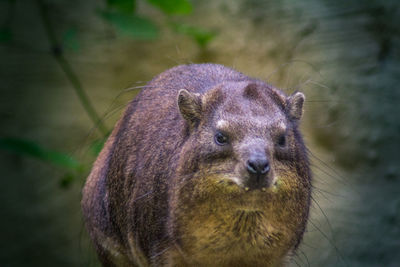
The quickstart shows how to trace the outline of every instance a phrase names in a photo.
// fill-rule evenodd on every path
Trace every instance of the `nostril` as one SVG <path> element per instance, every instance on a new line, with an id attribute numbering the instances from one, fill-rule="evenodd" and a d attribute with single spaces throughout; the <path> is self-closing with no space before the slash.
<path id="1" fill-rule="evenodd" d="M 256 174 L 257 172 L 257 166 L 254 164 L 255 163 L 249 160 L 247 163 L 247 170 L 251 173 Z"/>
<path id="2" fill-rule="evenodd" d="M 268 160 L 266 159 L 260 158 L 256 158 L 258 159 L 252 159 L 247 161 L 247 170 L 252 174 L 265 174 L 270 171 L 270 166 Z"/>
<path id="3" fill-rule="evenodd" d="M 263 168 L 261 170 L 261 174 L 265 174 L 269 172 L 270 168 L 270 166 L 268 161 L 267 160 L 264 164 Z"/>

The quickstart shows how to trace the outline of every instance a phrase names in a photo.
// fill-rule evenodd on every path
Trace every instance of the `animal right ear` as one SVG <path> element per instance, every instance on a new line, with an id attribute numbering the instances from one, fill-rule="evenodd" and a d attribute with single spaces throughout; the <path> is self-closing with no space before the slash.
<path id="1" fill-rule="evenodd" d="M 178 104 L 179 110 L 183 118 L 188 121 L 191 125 L 193 125 L 200 121 L 201 113 L 201 99 L 199 94 L 191 93 L 184 89 L 180 89 L 178 95 Z"/>
<path id="2" fill-rule="evenodd" d="M 305 97 L 303 93 L 299 92 L 295 92 L 287 98 L 288 111 L 291 118 L 292 118 L 299 121 L 302 116 L 303 112 L 303 105 L 305 101 Z"/>

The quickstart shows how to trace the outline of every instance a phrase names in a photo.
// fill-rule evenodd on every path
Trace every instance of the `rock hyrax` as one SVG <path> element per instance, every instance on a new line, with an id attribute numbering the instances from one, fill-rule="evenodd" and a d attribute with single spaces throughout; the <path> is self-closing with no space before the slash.
<path id="1" fill-rule="evenodd" d="M 106 266 L 279 266 L 284 265 L 301 240 L 306 226 L 310 204 L 311 178 L 306 149 L 298 128 L 304 101 L 304 94 L 296 92 L 289 96 L 266 83 L 220 65 L 210 64 L 179 65 L 159 75 L 148 84 L 129 105 L 109 138 L 95 163 L 84 188 L 82 204 L 86 225 L 102 263 Z"/>

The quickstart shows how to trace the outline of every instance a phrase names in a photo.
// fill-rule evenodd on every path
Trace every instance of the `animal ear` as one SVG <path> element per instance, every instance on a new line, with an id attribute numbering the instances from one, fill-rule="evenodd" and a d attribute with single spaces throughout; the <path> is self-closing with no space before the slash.
<path id="1" fill-rule="evenodd" d="M 303 105 L 305 100 L 305 96 L 303 93 L 299 92 L 295 92 L 287 98 L 287 109 L 291 118 L 298 120 L 302 117 L 303 109 Z"/>
<path id="2" fill-rule="evenodd" d="M 199 94 L 191 93 L 184 89 L 180 89 L 178 95 L 178 104 L 179 110 L 183 118 L 193 125 L 199 121 L 201 116 L 201 99 Z"/>

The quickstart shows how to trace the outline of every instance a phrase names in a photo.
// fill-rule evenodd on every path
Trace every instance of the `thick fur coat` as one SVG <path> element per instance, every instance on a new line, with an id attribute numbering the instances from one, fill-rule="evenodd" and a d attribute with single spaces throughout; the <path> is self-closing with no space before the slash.
<path id="1" fill-rule="evenodd" d="M 220 65 L 210 64 L 177 66 L 155 77 L 129 105 L 105 145 L 94 165 L 83 191 L 82 207 L 86 225 L 103 266 L 282 266 L 303 238 L 309 211 L 311 186 L 311 178 L 306 151 L 298 127 L 305 96 L 298 92 L 289 96 L 267 84 Z"/>

